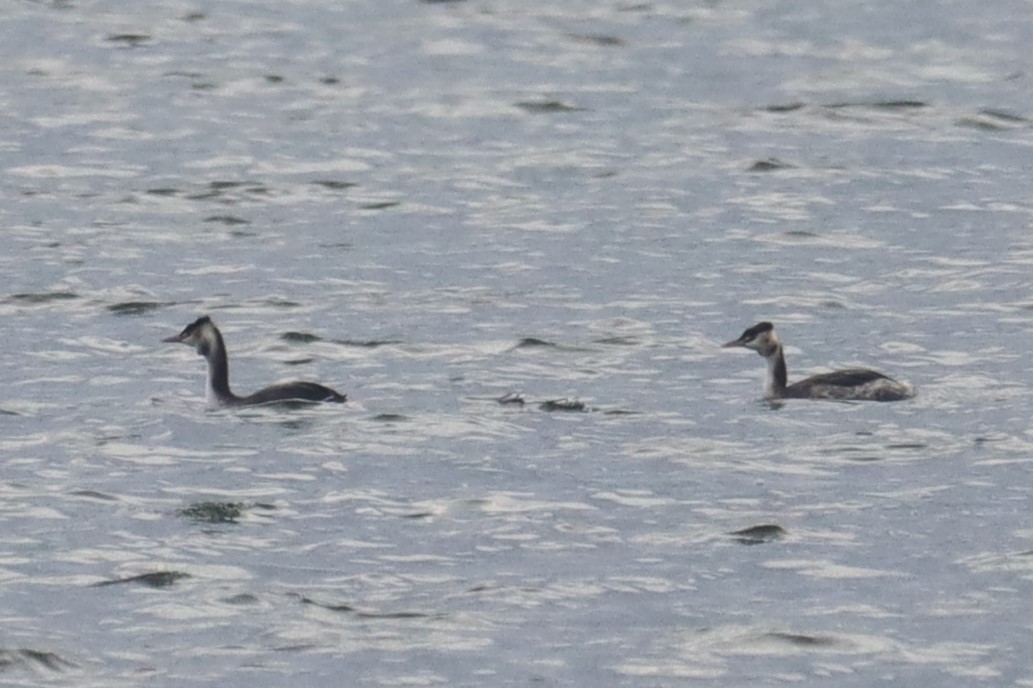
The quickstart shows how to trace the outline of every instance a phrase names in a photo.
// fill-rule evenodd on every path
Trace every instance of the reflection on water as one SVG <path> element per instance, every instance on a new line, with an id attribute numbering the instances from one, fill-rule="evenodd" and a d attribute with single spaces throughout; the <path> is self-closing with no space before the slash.
<path id="1" fill-rule="evenodd" d="M 102 685 L 234 683 L 244 668 L 250 685 L 340 685 L 342 661 L 360 685 L 669 685 L 673 683 L 858 683 L 1029 682 L 1018 635 L 1029 625 L 1030 371 L 1023 356 L 1031 315 L 1027 144 L 1033 110 L 1024 69 L 1030 34 L 1027 6 L 1002 0 L 990 8 L 794 4 L 564 3 L 532 8 L 516 2 L 217 3 L 138 9 L 101 0 L 22 3 L 8 9 L 0 33 L 2 182 L 0 416 L 0 598 L 6 611 L 0 679 Z M 762 402 L 762 368 L 730 358 L 718 345 L 760 318 L 791 328 L 791 376 L 860 364 L 915 382 L 920 397 L 898 405 Z M 344 407 L 205 409 L 202 363 L 157 341 L 204 312 L 221 323 L 241 390 L 299 377 L 340 385 L 350 397 Z"/>

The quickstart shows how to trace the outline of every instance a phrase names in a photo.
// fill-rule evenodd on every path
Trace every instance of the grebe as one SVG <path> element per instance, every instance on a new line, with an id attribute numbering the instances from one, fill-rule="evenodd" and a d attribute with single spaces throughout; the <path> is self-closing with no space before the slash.
<path id="1" fill-rule="evenodd" d="M 248 396 L 240 397 L 234 394 L 229 387 L 227 354 L 222 335 L 207 314 L 185 327 L 179 335 L 163 338 L 162 342 L 181 343 L 195 347 L 198 354 L 206 358 L 208 371 L 206 391 L 206 398 L 209 405 L 253 405 L 284 401 L 346 402 L 346 396 L 320 384 L 309 382 L 290 382 L 273 385 Z"/>
<path id="2" fill-rule="evenodd" d="M 812 376 L 787 386 L 787 370 L 781 342 L 771 322 L 761 322 L 745 330 L 738 339 L 725 343 L 722 347 L 742 347 L 754 350 L 767 360 L 768 368 L 765 386 L 765 397 L 769 399 L 793 398 L 851 400 L 897 401 L 912 398 L 915 394 L 914 388 L 909 384 L 897 381 L 873 370 L 861 368 L 846 369 Z"/>

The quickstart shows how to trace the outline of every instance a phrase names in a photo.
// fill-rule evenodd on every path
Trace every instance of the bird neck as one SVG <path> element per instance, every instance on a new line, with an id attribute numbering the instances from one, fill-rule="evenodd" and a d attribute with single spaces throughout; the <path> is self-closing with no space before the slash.
<path id="1" fill-rule="evenodd" d="M 765 383 L 765 396 L 769 398 L 778 398 L 785 392 L 787 385 L 787 369 L 782 347 L 779 343 L 772 355 L 766 356 L 767 364 L 767 375 Z"/>
<path id="2" fill-rule="evenodd" d="M 209 346 L 206 356 L 208 371 L 206 391 L 207 402 L 211 405 L 216 405 L 233 401 L 235 396 L 230 389 L 228 378 L 228 361 L 225 346 L 220 334 L 216 330 L 214 340 Z"/>

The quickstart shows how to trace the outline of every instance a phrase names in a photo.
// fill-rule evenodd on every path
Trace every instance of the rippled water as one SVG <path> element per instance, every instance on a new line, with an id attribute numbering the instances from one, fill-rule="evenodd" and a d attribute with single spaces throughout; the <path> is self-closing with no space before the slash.
<path id="1" fill-rule="evenodd" d="M 1033 566 L 1031 370 L 1024 356 L 1033 320 L 1030 51 L 1033 29 L 1027 3 L 615 2 L 170 2 L 157 6 L 81 0 L 11 3 L 0 26 L 2 189 L 0 403 L 0 682 L 12 685 L 615 685 L 1029 685 Z M 758 319 L 774 319 L 787 343 L 791 378 L 833 366 L 872 365 L 918 386 L 919 398 L 900 404 L 761 402 L 761 359 L 718 347 Z M 346 406 L 205 410 L 202 361 L 185 348 L 158 343 L 204 312 L 223 326 L 238 393 L 292 377 L 318 380 L 350 394 Z M 523 393 L 526 404 L 497 404 L 506 393 Z"/>

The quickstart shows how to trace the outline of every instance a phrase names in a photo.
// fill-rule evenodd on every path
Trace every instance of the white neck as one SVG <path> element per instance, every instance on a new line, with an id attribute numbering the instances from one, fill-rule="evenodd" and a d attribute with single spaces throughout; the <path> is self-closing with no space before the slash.
<path id="1" fill-rule="evenodd" d="M 774 343 L 774 347 L 765 358 L 767 365 L 767 372 L 765 380 L 765 396 L 770 399 L 780 398 L 784 395 L 787 385 L 787 371 L 782 346 L 777 340 Z"/>
<path id="2" fill-rule="evenodd" d="M 766 358 L 767 366 L 767 373 L 765 379 L 764 393 L 766 398 L 771 399 L 779 398 L 779 392 L 776 374 L 776 370 L 780 364 L 778 352 L 775 354 Z"/>
<path id="3" fill-rule="evenodd" d="M 206 361 L 207 366 L 206 375 L 206 382 L 205 387 L 206 395 L 206 403 L 208 407 L 213 408 L 220 406 L 220 401 L 213 384 L 213 378 L 214 374 L 212 361 Z"/>

